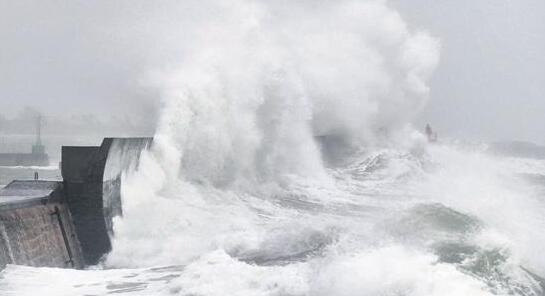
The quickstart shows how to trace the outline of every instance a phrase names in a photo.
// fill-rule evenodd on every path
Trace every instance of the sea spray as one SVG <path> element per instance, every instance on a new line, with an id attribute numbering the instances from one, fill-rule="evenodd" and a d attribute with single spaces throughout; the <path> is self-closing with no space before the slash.
<path id="1" fill-rule="evenodd" d="M 278 3 L 248 1 L 220 7 L 226 12 L 212 22 L 196 22 L 195 26 L 202 35 L 186 46 L 180 68 L 157 76 L 164 93 L 162 112 L 153 148 L 142 156 L 139 170 L 124 176 L 122 191 L 124 215 L 114 222 L 113 249 L 104 262 L 108 268 L 181 264 L 185 268 L 169 287 L 177 293 L 216 295 L 226 292 L 245 295 L 350 295 L 354 293 L 420 295 L 475 295 L 502 294 L 539 295 L 539 278 L 525 271 L 527 267 L 539 274 L 544 266 L 534 252 L 545 244 L 539 230 L 527 232 L 523 229 L 541 229 L 544 221 L 538 214 L 543 203 L 535 199 L 535 192 L 512 171 L 518 166 L 508 161 L 505 168 L 498 159 L 476 151 L 442 145 L 430 146 L 409 124 L 428 99 L 426 81 L 437 61 L 438 42 L 424 33 L 409 30 L 398 14 L 381 1 L 296 2 L 288 9 Z M 342 159 L 333 167 L 326 162 L 331 158 Z M 528 218 L 516 219 L 520 212 L 525 212 Z M 216 286 L 206 285 L 213 278 Z M 336 149 L 326 148 L 332 142 Z"/>
<path id="2" fill-rule="evenodd" d="M 106 295 L 120 292 L 129 295 L 521 295 L 543 295 L 545 265 L 541 251 L 545 248 L 543 182 L 545 165 L 542 161 L 492 157 L 476 147 L 445 142 L 431 145 L 409 124 L 426 103 L 428 90 L 426 81 L 438 60 L 438 42 L 424 32 L 413 31 L 385 1 L 186 1 L 159 7 L 177 17 L 159 21 L 158 42 L 149 44 L 150 49 L 177 44 L 168 59 L 171 63 L 153 74 L 151 83 L 161 89 L 162 111 L 153 147 L 141 155 L 138 168 L 122 176 L 123 215 L 114 220 L 113 250 L 101 265 L 85 271 L 79 271 L 8 266 L 0 278 L 1 295 L 35 295 L 37 290 L 57 295 Z"/>
<path id="3" fill-rule="evenodd" d="M 259 234 L 274 226 L 275 221 L 266 221 L 247 204 L 245 199 L 261 199 L 274 210 L 274 196 L 292 195 L 293 185 L 301 182 L 306 188 L 335 186 L 323 163 L 323 152 L 316 140 L 316 136 L 337 137 L 348 146 L 357 147 L 391 141 L 398 134 L 405 131 L 412 118 L 423 106 L 427 97 L 426 81 L 438 59 L 438 42 L 423 32 L 411 32 L 398 14 L 382 1 L 291 2 L 243 1 L 220 2 L 208 1 L 205 5 L 223 11 L 214 18 L 193 19 L 194 23 L 184 28 L 193 39 L 184 41 L 180 66 L 175 70 L 155 77 L 164 91 L 162 112 L 152 151 L 142 161 L 139 171 L 126 178 L 123 188 L 124 217 L 115 223 L 114 248 L 107 261 L 114 266 L 139 266 L 143 261 L 164 264 L 183 262 L 208 250 L 225 247 L 242 238 L 241 244 L 252 244 Z M 190 1 L 184 4 L 191 12 L 195 3 Z"/>

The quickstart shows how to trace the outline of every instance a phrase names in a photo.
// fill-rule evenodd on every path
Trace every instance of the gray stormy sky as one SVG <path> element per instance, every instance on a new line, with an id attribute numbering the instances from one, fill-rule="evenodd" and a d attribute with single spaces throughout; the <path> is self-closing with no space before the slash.
<path id="1" fill-rule="evenodd" d="M 53 1 L 0 0 L 0 114 L 11 116 L 25 106 L 33 106 L 51 115 L 91 113 L 132 117 L 153 124 L 157 108 L 157 92 L 140 84 L 150 65 L 167 67 L 170 61 L 175 62 L 177 53 L 176 43 L 172 36 L 183 33 L 183 27 L 171 25 L 176 21 L 176 11 L 161 2 L 121 1 Z M 391 0 L 389 5 L 396 7 L 412 28 L 427 30 L 442 41 L 441 62 L 431 81 L 431 100 L 419 123 L 431 122 L 440 133 L 467 139 L 499 140 L 504 139 L 530 140 L 545 144 L 545 0 Z"/>
<path id="2" fill-rule="evenodd" d="M 440 132 L 466 139 L 502 140 L 506 139 L 529 140 L 545 145 L 545 0 L 391 0 L 391 5 L 396 7 L 411 26 L 427 30 L 440 39 L 442 46 L 440 63 L 431 81 L 431 100 L 422 120 L 430 121 Z"/>

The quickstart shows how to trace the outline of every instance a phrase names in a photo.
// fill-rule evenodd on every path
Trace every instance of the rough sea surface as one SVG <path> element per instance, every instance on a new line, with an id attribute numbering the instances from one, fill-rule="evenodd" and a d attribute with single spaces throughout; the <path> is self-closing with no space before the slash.
<path id="1" fill-rule="evenodd" d="M 310 184 L 299 178 L 289 180 L 272 194 L 239 194 L 235 191 L 220 192 L 202 183 L 193 189 L 208 192 L 206 200 L 157 200 L 155 207 L 142 201 L 138 225 L 131 225 L 131 246 L 115 245 L 109 263 L 84 271 L 9 266 L 1 273 L 0 290 L 2 295 L 319 295 L 543 295 L 543 280 L 538 276 L 545 273 L 545 260 L 541 253 L 545 246 L 545 219 L 542 213 L 545 208 L 545 161 L 492 156 L 475 149 L 439 145 L 427 147 L 421 154 L 389 149 L 355 156 L 344 164 L 327 170 L 332 184 Z M 124 258 L 115 258 L 117 246 L 125 249 Z M 138 237 L 146 231 L 147 226 L 156 227 L 151 235 Z M 130 265 L 147 267 L 121 268 Z M 155 210 L 156 214 L 143 214 Z"/>
<path id="2" fill-rule="evenodd" d="M 490 156 L 477 146 L 445 143 L 430 145 L 414 126 L 431 94 L 427 83 L 440 59 L 441 38 L 412 26 L 385 0 L 289 1 L 244 0 L 185 0 L 162 5 L 134 5 L 134 22 L 123 18 L 116 22 L 136 33 L 119 38 L 130 51 L 145 43 L 142 80 L 162 102 L 152 148 L 140 157 L 138 169 L 123 175 L 121 191 L 123 214 L 113 222 L 112 250 L 100 265 L 84 271 L 8 266 L 0 275 L 0 295 L 61 295 L 310 296 L 543 295 L 545 235 L 544 161 Z"/>

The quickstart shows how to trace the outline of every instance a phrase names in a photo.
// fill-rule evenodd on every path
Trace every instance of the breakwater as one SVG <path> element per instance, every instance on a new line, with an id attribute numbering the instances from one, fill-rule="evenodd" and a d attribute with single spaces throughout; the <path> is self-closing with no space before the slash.
<path id="1" fill-rule="evenodd" d="M 120 193 L 121 175 L 125 170 L 136 165 L 141 152 L 151 144 L 152 138 L 106 138 L 100 146 L 62 146 L 62 159 L 61 163 L 62 181 L 13 181 L 0 191 L 0 269 L 9 264 L 72 268 L 81 268 L 85 266 L 97 264 L 100 260 L 111 248 L 110 240 L 112 217 L 122 214 Z"/>

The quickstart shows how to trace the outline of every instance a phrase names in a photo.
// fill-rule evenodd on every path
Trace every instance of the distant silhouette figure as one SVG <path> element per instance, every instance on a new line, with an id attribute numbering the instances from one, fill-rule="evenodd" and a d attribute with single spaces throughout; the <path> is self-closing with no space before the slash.
<path id="1" fill-rule="evenodd" d="M 435 134 L 433 130 L 430 125 L 431 124 L 427 124 L 425 130 L 425 132 L 429 142 L 436 142 L 438 137 L 436 132 Z"/>
<path id="2" fill-rule="evenodd" d="M 34 172 L 34 180 L 38 180 L 39 178 L 39 176 L 38 172 Z"/>

